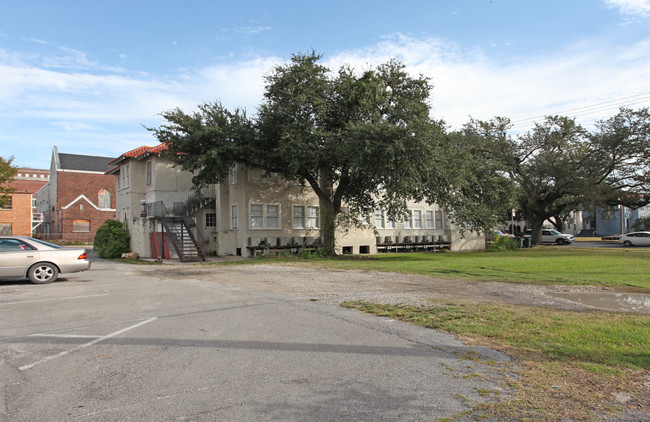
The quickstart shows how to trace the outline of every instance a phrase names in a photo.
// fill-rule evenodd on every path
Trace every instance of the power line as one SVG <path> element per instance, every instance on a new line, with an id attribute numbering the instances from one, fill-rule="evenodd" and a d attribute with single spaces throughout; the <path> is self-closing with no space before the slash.
<path id="1" fill-rule="evenodd" d="M 549 115 L 571 115 L 575 117 L 582 116 L 614 108 L 619 108 L 622 106 L 630 106 L 650 101 L 650 92 L 646 92 L 644 93 L 638 94 L 584 106 L 574 108 L 555 113 L 546 113 L 548 114 L 513 121 L 513 128 L 527 126 L 534 123 L 538 120 L 544 118 Z"/>

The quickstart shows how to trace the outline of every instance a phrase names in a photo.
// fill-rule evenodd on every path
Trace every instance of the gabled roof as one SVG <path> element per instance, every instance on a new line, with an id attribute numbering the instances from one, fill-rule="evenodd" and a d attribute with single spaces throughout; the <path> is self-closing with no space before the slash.
<path id="1" fill-rule="evenodd" d="M 110 157 L 93 156 L 72 154 L 58 153 L 59 162 L 59 166 L 57 170 L 87 171 L 92 172 L 100 172 L 104 173 L 110 169 L 109 162 L 114 158 Z"/>
<path id="2" fill-rule="evenodd" d="M 167 145 L 163 143 L 154 147 L 146 146 L 142 146 L 134 149 L 122 154 L 121 156 L 112 160 L 107 164 L 114 165 L 118 164 L 123 161 L 130 158 L 137 159 L 142 159 L 153 154 L 158 154 L 167 149 Z M 111 168 L 106 171 L 109 175 L 112 172 L 117 168 Z"/>

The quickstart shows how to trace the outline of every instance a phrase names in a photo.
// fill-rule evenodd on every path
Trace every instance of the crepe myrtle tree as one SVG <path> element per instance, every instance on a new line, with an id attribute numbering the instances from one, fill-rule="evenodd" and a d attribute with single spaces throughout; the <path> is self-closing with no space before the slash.
<path id="1" fill-rule="evenodd" d="M 594 207 L 620 204 L 635 208 L 650 203 L 650 117 L 647 108 L 638 110 L 622 109 L 613 117 L 598 122 L 594 130 L 589 132 L 571 118 L 562 116 L 549 116 L 541 123 L 536 124 L 532 131 L 516 137 L 509 136 L 510 120 L 503 118 L 495 118 L 488 122 L 472 120 L 464 129 L 464 135 L 474 140 L 475 145 L 484 151 L 487 159 L 498 162 L 504 168 L 517 187 L 516 206 L 531 224 L 533 243 L 540 244 L 541 230 L 544 220 L 555 221 L 569 211 L 586 207 Z"/>
<path id="2" fill-rule="evenodd" d="M 466 149 L 461 137 L 446 133 L 444 123 L 430 118 L 429 98 L 431 86 L 427 77 L 410 77 L 400 62 L 392 60 L 358 73 L 348 66 L 341 66 L 336 73 L 320 63 L 321 56 L 313 53 L 293 55 L 290 62 L 276 66 L 266 78 L 264 98 L 255 117 L 251 119 L 243 109 L 228 110 L 220 102 L 202 103 L 193 114 L 176 109 L 161 113 L 166 123 L 157 128 L 150 128 L 159 141 L 167 144 L 170 156 L 181 167 L 194 173 L 193 183 L 199 186 L 225 181 L 232 164 L 239 163 L 282 175 L 285 179 L 311 188 L 319 198 L 321 217 L 321 233 L 325 247 L 334 253 L 336 221 L 344 203 L 353 216 L 368 215 L 381 208 L 398 221 L 403 218 L 409 200 L 436 202 L 447 209 L 463 228 L 478 229 L 493 226 L 498 214 L 491 207 L 497 194 L 484 195 L 484 180 L 496 183 L 503 178 L 483 178 L 474 171 L 485 166 L 472 166 L 472 159 L 458 159 Z"/>

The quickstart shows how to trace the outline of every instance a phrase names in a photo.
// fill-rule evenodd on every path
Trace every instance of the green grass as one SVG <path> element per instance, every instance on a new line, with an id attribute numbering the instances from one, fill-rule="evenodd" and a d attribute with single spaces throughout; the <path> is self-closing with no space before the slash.
<path id="1" fill-rule="evenodd" d="M 299 262 L 309 265 L 331 268 L 385 271 L 428 275 L 440 277 L 487 281 L 566 285 L 595 285 L 637 289 L 641 291 L 650 291 L 650 250 L 541 247 L 505 252 L 490 252 L 484 251 L 461 253 L 416 253 L 382 254 L 360 258 L 316 259 L 312 260 L 278 259 L 279 262 Z M 267 259 L 261 259 L 265 262 L 274 261 Z"/>
<path id="2" fill-rule="evenodd" d="M 482 337 L 504 348 L 516 349 L 520 352 L 550 360 L 584 365 L 592 370 L 601 371 L 606 367 L 617 367 L 637 369 L 650 369 L 650 316 L 602 312 L 584 313 L 517 306 L 476 304 L 448 303 L 427 307 L 403 305 L 381 305 L 346 301 L 342 306 L 359 309 L 365 312 L 389 317 L 464 336 Z"/>
<path id="3" fill-rule="evenodd" d="M 624 409 L 612 402 L 613 393 L 624 391 L 635 397 L 647 389 L 644 384 L 650 365 L 650 316 L 599 312 L 581 313 L 531 307 L 469 303 L 440 303 L 429 306 L 383 305 L 360 302 L 345 302 L 342 306 L 396 319 L 462 336 L 469 342 L 503 350 L 516 359 L 520 378 L 506 378 L 514 393 L 511 398 L 480 405 L 474 408 L 475 415 L 513 420 L 603 420 L 603 412 L 614 415 Z"/>

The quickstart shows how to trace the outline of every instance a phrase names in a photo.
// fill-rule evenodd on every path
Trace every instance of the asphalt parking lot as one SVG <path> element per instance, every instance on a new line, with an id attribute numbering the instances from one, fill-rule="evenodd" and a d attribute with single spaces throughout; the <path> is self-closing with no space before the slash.
<path id="1" fill-rule="evenodd" d="M 470 347 L 450 335 L 318 302 L 236 286 L 237 268 L 212 274 L 188 271 L 186 277 L 169 277 L 165 266 L 140 266 L 97 260 L 90 271 L 62 276 L 62 280 L 46 285 L 33 285 L 25 280 L 0 280 L 0 420 L 23 421 L 48 420 L 226 420 L 230 421 L 271 420 L 433 420 L 453 416 L 501 392 L 497 371 L 509 360 L 504 354 L 485 349 Z"/>

